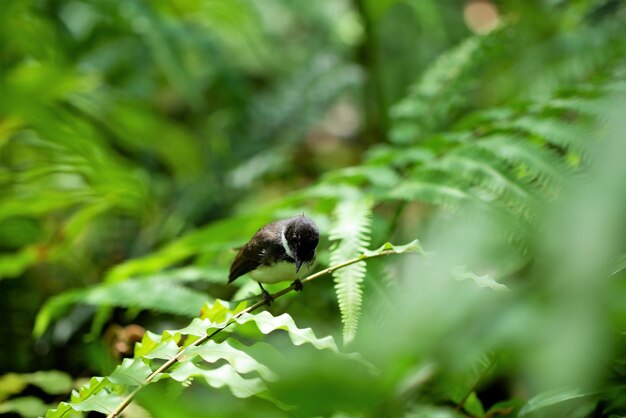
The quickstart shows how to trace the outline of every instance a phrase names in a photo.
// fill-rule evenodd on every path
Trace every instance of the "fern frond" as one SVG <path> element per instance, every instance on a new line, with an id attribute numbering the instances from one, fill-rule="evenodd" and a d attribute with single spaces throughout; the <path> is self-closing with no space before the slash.
<path id="1" fill-rule="evenodd" d="M 330 233 L 330 239 L 336 241 L 331 251 L 331 264 L 338 264 L 357 256 L 365 251 L 370 241 L 372 201 L 367 198 L 362 198 L 342 201 L 336 206 L 334 214 L 334 223 Z M 354 339 L 361 313 L 362 297 L 362 283 L 366 273 L 366 263 L 363 261 L 334 272 L 335 288 L 344 327 L 343 334 L 344 342 L 348 343 Z"/>
<path id="2" fill-rule="evenodd" d="M 501 238 L 514 244 L 520 251 L 524 252 L 530 231 L 528 220 L 519 217 L 500 202 L 494 194 L 488 191 L 473 187 L 468 182 L 447 176 L 446 173 L 436 171 L 432 169 L 419 171 L 414 178 L 404 181 L 389 193 L 389 198 L 409 201 L 414 200 L 430 203 L 436 206 L 452 210 L 464 209 L 464 215 L 471 219 L 486 219 L 505 228 L 501 228 Z"/>
<path id="3" fill-rule="evenodd" d="M 476 142 L 474 146 L 492 153 L 516 167 L 518 177 L 523 181 L 536 181 L 544 187 L 547 191 L 555 193 L 565 184 L 569 170 L 564 161 L 551 151 L 539 145 L 523 139 L 508 136 L 498 135 L 493 135 Z"/>
<path id="4" fill-rule="evenodd" d="M 496 129 L 508 130 L 521 132 L 528 135 L 535 136 L 560 147 L 566 150 L 572 149 L 578 151 L 584 151 L 588 148 L 582 140 L 582 132 L 571 124 L 568 124 L 557 118 L 542 118 L 531 115 L 526 115 L 509 122 L 505 122 L 495 125 Z"/>
<path id="5" fill-rule="evenodd" d="M 285 314 L 275 317 L 266 311 L 256 314 L 241 312 L 245 304 L 235 306 L 217 299 L 213 304 L 203 306 L 201 316 L 182 329 L 166 330 L 159 334 L 146 332 L 135 348 L 134 358 L 125 360 L 107 377 L 92 378 L 89 383 L 72 393 L 71 402 L 61 402 L 58 407 L 47 412 L 46 418 L 60 418 L 68 416 L 68 412 L 96 411 L 117 416 L 124 401 L 118 394 L 150 383 L 166 379 L 172 379 L 183 384 L 193 381 L 216 388 L 227 387 L 236 398 L 261 396 L 268 400 L 267 394 L 262 394 L 267 388 L 265 382 L 277 379 L 275 373 L 258 358 L 268 359 L 268 344 L 258 343 L 248 347 L 232 337 L 221 342 L 209 340 L 199 346 L 197 337 L 204 337 L 216 330 L 225 330 L 228 324 L 236 323 L 239 328 L 250 322 L 256 326 L 257 332 L 247 328 L 246 335 L 267 335 L 281 329 L 287 332 L 294 346 L 309 344 L 318 349 L 338 353 L 336 341 L 330 336 L 320 338 L 309 328 L 298 328 L 291 316 Z M 166 371 L 162 368 L 163 360 L 175 361 L 175 366 Z M 345 357 L 346 361 L 359 361 L 358 359 Z M 399 246 L 398 251 L 404 250 Z"/>
<path id="6" fill-rule="evenodd" d="M 391 137 L 392 141 L 401 144 L 414 143 L 417 139 L 449 119 L 459 109 L 467 103 L 467 97 L 464 93 L 472 83 L 475 69 L 479 67 L 484 60 L 482 52 L 491 45 L 490 39 L 502 31 L 497 30 L 487 35 L 479 35 L 468 38 L 463 42 L 440 56 L 410 89 L 409 94 L 391 109 L 391 115 L 394 122 Z"/>
<path id="7" fill-rule="evenodd" d="M 450 176 L 468 183 L 473 187 L 477 187 L 485 190 L 503 202 L 510 210 L 520 214 L 528 220 L 532 219 L 536 207 L 537 197 L 528 186 L 520 182 L 504 167 L 495 159 L 489 160 L 489 154 L 477 152 L 472 153 L 462 149 L 458 152 L 449 154 L 434 164 L 435 168 L 445 172 Z"/>

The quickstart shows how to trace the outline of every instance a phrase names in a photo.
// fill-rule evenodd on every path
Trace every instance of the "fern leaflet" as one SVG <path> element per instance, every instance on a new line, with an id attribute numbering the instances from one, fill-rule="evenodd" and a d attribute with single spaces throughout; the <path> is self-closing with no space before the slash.
<path id="1" fill-rule="evenodd" d="M 335 209 L 333 226 L 330 233 L 330 239 L 336 241 L 331 251 L 331 264 L 338 264 L 359 255 L 365 251 L 370 241 L 372 203 L 370 199 L 364 198 L 341 201 Z M 359 262 L 333 273 L 338 301 L 344 327 L 343 334 L 344 342 L 348 343 L 354 339 L 356 332 L 361 311 L 362 299 L 362 284 L 366 271 L 366 262 Z"/>

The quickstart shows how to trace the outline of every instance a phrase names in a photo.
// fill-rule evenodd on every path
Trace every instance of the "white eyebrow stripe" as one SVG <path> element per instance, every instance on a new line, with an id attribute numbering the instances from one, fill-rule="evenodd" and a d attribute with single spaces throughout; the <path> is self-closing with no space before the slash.
<path id="1" fill-rule="evenodd" d="M 296 259 L 295 258 L 288 244 L 288 242 L 285 235 L 285 231 L 286 227 L 284 225 L 281 230 L 281 241 L 282 245 L 286 252 L 288 256 L 294 259 Z"/>

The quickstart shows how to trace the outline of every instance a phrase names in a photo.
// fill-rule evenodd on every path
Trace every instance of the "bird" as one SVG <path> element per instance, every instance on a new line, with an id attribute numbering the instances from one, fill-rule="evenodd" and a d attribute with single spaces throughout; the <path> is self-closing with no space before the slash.
<path id="1" fill-rule="evenodd" d="M 293 283 L 295 290 L 302 291 L 302 285 L 300 278 L 305 277 L 312 267 L 316 254 L 316 248 L 319 242 L 319 230 L 314 221 L 303 215 L 271 222 L 259 229 L 254 235 L 238 252 L 231 265 L 228 280 L 229 284 L 239 277 L 247 273 L 259 284 L 263 298 L 268 305 L 273 301 L 272 297 L 264 288 L 262 283 L 273 283 L 295 279 Z"/>

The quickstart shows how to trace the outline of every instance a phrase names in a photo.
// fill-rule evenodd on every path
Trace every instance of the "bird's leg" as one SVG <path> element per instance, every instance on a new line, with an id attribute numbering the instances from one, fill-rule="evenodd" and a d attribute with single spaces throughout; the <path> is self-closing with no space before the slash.
<path id="1" fill-rule="evenodd" d="M 262 296 L 268 306 L 270 306 L 274 299 L 269 292 L 266 291 L 260 282 L 256 282 L 259 284 L 261 291 Z"/>
<path id="2" fill-rule="evenodd" d="M 296 291 L 301 292 L 303 289 L 303 284 L 300 279 L 296 279 L 293 283 L 292 281 L 292 285 Z"/>

